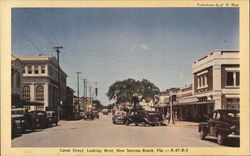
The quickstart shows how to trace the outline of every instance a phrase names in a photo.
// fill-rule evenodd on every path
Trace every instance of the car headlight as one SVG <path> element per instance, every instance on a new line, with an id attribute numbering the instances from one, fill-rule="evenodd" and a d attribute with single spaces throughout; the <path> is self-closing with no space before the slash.
<path id="1" fill-rule="evenodd" d="M 21 124 L 21 120 L 15 120 L 16 125 L 17 124 Z"/>
<path id="2" fill-rule="evenodd" d="M 235 130 L 236 128 L 236 126 L 234 125 L 230 127 L 231 130 Z"/>

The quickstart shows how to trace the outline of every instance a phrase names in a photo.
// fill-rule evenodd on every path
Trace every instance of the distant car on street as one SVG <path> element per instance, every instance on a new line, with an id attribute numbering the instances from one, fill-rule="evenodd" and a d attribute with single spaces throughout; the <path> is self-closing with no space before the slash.
<path id="1" fill-rule="evenodd" d="M 126 119 L 127 117 L 127 113 L 123 111 L 116 111 L 112 118 L 112 119 L 113 124 L 125 124 Z"/>
<path id="2" fill-rule="evenodd" d="M 159 112 L 153 111 L 137 110 L 133 110 L 130 115 L 127 116 L 125 123 L 126 125 L 130 125 L 130 124 L 134 123 L 136 126 L 140 124 L 145 126 L 150 125 L 150 126 L 161 125 L 165 125 L 164 122 L 163 114 L 162 116 Z"/>
<path id="3" fill-rule="evenodd" d="M 103 115 L 108 115 L 109 113 L 108 109 L 103 109 L 102 111 Z"/>
<path id="4" fill-rule="evenodd" d="M 29 113 L 36 115 L 36 116 L 38 120 L 36 121 L 38 121 L 37 124 L 38 128 L 45 128 L 49 127 L 49 120 L 47 116 L 47 113 L 44 111 L 32 111 Z"/>
<path id="5" fill-rule="evenodd" d="M 89 111 L 86 111 L 83 119 L 85 120 L 89 119 L 94 120 L 95 117 L 94 116 L 93 112 Z"/>
<path id="6" fill-rule="evenodd" d="M 49 124 L 48 122 L 49 126 L 51 126 L 52 127 L 54 123 L 57 127 L 58 123 L 58 119 L 57 115 L 55 111 L 46 111 L 47 116 L 48 120 Z"/>
<path id="7" fill-rule="evenodd" d="M 94 118 L 100 119 L 99 118 L 99 112 L 97 111 L 93 111 Z"/>
<path id="8" fill-rule="evenodd" d="M 84 119 L 85 118 L 85 114 L 87 114 L 83 111 L 80 111 L 79 113 L 79 117 L 80 119 Z"/>
<path id="9" fill-rule="evenodd" d="M 224 144 L 228 141 L 231 140 L 235 140 L 239 142 L 240 136 L 240 124 L 239 126 L 240 117 L 239 110 L 235 109 L 218 109 L 211 113 L 207 122 L 203 122 L 199 123 L 199 127 L 198 131 L 200 132 L 200 137 L 201 139 L 205 139 L 206 136 L 210 136 L 218 138 L 217 139 L 217 143 L 220 144 Z"/>

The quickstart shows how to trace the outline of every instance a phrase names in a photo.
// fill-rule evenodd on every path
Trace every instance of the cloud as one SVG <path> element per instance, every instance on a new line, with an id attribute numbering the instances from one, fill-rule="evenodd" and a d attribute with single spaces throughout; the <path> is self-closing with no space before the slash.
<path id="1" fill-rule="evenodd" d="M 137 46 L 145 50 L 149 50 L 150 49 L 147 45 L 143 43 L 144 44 L 140 44 Z"/>

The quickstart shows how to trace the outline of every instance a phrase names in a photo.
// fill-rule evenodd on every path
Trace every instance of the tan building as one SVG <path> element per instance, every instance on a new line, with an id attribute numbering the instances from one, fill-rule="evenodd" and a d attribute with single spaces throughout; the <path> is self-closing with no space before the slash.
<path id="1" fill-rule="evenodd" d="M 239 51 L 227 50 L 222 51 L 214 51 L 202 58 L 194 62 L 192 66 L 193 93 L 193 96 L 197 97 L 197 101 L 206 103 L 215 109 L 226 108 L 239 108 L 240 86 L 240 62 Z"/>
<path id="2" fill-rule="evenodd" d="M 59 102 L 59 88 L 57 64 L 57 58 L 53 55 L 40 55 L 38 56 L 21 56 L 17 57 L 22 61 L 23 78 L 22 93 L 23 91 L 22 97 L 27 103 L 25 107 L 30 111 L 33 110 L 52 110 L 57 112 L 61 109 L 61 105 L 66 104 L 66 82 L 67 74 L 62 70 L 60 70 L 60 86 L 61 94 L 60 105 Z"/>
<path id="3" fill-rule="evenodd" d="M 239 51 L 231 50 L 224 50 L 222 51 L 214 51 L 207 55 L 199 59 L 192 64 L 192 85 L 188 87 L 182 88 L 174 88 L 168 89 L 161 93 L 158 104 L 155 105 L 156 109 L 164 112 L 169 111 L 170 104 L 172 101 L 173 110 L 176 118 L 181 120 L 196 121 L 205 121 L 206 115 L 216 109 L 227 108 L 240 108 L 240 73 L 239 69 L 240 65 L 239 55 Z"/>

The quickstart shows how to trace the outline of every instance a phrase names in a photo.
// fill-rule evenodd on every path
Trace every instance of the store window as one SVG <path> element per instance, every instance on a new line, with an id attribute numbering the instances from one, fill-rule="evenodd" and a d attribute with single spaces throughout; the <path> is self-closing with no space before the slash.
<path id="1" fill-rule="evenodd" d="M 23 74 L 25 74 L 26 73 L 25 66 L 22 66 Z"/>
<path id="2" fill-rule="evenodd" d="M 28 67 L 28 74 L 32 74 L 32 66 L 30 64 Z"/>
<path id="3" fill-rule="evenodd" d="M 37 64 L 35 67 L 34 65 L 34 73 L 36 74 L 40 73 L 39 72 Z"/>
<path id="4" fill-rule="evenodd" d="M 36 97 L 36 100 L 41 101 L 45 100 L 44 99 L 44 87 L 40 85 L 36 87 L 36 95 L 35 93 Z"/>
<path id="5" fill-rule="evenodd" d="M 240 84 L 240 73 L 238 72 L 236 72 L 236 86 L 239 86 Z"/>
<path id="6" fill-rule="evenodd" d="M 227 72 L 226 75 L 227 78 L 226 83 L 227 86 L 239 86 L 240 84 L 240 73 L 238 72 L 229 71 L 231 72 Z"/>
<path id="7" fill-rule="evenodd" d="M 20 73 L 18 71 L 16 74 L 16 84 L 17 88 L 20 88 L 21 81 L 20 78 Z"/>
<path id="8" fill-rule="evenodd" d="M 198 80 L 198 86 L 197 84 L 198 88 L 197 89 L 205 88 L 208 87 L 207 78 L 207 74 L 205 73 L 206 74 L 199 75 L 197 76 Z"/>
<path id="9" fill-rule="evenodd" d="M 227 86 L 233 86 L 234 85 L 234 81 L 233 72 L 227 72 Z"/>
<path id="10" fill-rule="evenodd" d="M 29 102 L 30 100 L 30 87 L 28 86 L 24 86 L 23 89 L 23 100 Z"/>
<path id="11" fill-rule="evenodd" d="M 45 66 L 43 64 L 41 67 L 41 73 L 45 73 Z"/>

